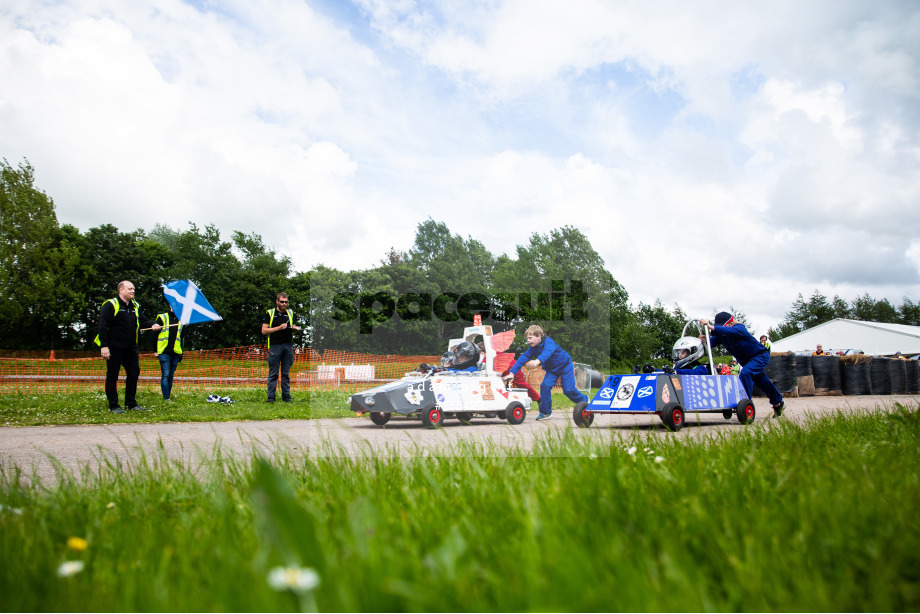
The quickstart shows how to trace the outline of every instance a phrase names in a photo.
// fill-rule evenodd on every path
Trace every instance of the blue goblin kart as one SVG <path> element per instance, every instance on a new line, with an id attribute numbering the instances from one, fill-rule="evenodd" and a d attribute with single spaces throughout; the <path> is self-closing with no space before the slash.
<path id="1" fill-rule="evenodd" d="M 578 403 L 573 410 L 573 418 L 576 425 L 585 429 L 592 424 L 595 414 L 657 414 L 669 429 L 676 431 L 684 426 L 687 412 L 706 413 L 722 413 L 724 418 L 730 419 L 734 413 L 741 424 L 751 424 L 755 418 L 754 404 L 747 396 L 738 375 L 715 375 L 708 329 L 699 326 L 698 320 L 689 320 L 684 328 L 681 339 L 676 342 L 673 351 L 674 367 L 655 372 L 648 367 L 645 373 L 609 376 L 589 402 Z M 696 324 L 704 338 L 686 336 L 690 324 Z M 703 359 L 709 364 L 696 364 Z"/>

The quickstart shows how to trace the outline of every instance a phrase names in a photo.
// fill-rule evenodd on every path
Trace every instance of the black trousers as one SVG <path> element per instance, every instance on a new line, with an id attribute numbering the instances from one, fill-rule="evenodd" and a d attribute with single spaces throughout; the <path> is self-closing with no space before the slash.
<path id="1" fill-rule="evenodd" d="M 110 348 L 110 356 L 107 362 L 107 366 L 105 386 L 105 391 L 110 410 L 119 406 L 117 387 L 117 382 L 120 370 L 123 366 L 125 371 L 125 406 L 129 408 L 137 406 L 136 397 L 137 384 L 140 372 L 139 361 L 139 350 L 135 347 L 127 349 Z"/>

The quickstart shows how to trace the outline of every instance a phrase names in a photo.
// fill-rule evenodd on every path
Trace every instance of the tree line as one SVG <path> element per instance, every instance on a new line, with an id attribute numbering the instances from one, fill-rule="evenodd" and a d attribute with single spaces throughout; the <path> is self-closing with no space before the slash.
<path id="1" fill-rule="evenodd" d="M 838 318 L 872 322 L 889 323 L 920 326 L 920 302 L 913 301 L 907 296 L 902 297 L 902 303 L 896 307 L 885 298 L 875 299 L 865 292 L 848 302 L 836 294 L 830 301 L 826 296 L 816 289 L 807 301 L 800 292 L 789 311 L 778 325 L 769 330 L 769 338 L 780 339 L 800 332 L 828 321 Z"/>
<path id="2" fill-rule="evenodd" d="M 149 230 L 124 232 L 107 223 L 84 231 L 58 222 L 52 198 L 34 185 L 34 170 L 27 160 L 13 168 L 5 159 L 0 162 L 0 350 L 93 349 L 101 303 L 116 295 L 116 284 L 124 278 L 134 282 L 137 300 L 149 319 L 167 308 L 160 284 L 177 279 L 190 279 L 198 285 L 224 321 L 186 327 L 184 335 L 190 349 L 210 349 L 262 344 L 261 321 L 277 292 L 285 291 L 304 330 L 294 340 L 301 346 L 382 354 L 441 354 L 477 313 L 498 332 L 514 328 L 523 344 L 523 329 L 537 322 L 577 360 L 602 369 L 622 369 L 650 360 L 665 361 L 688 316 L 679 305 L 630 304 L 628 293 L 609 271 L 585 235 L 570 225 L 533 235 L 511 255 L 493 255 L 480 241 L 449 232 L 447 225 L 430 218 L 417 225 L 414 243 L 408 250 L 384 249 L 377 266 L 351 272 L 318 265 L 307 271 L 294 271 L 291 259 L 268 246 L 258 234 L 235 231 L 226 241 L 214 225 L 176 229 L 160 224 Z M 821 306 L 828 301 L 816 293 L 809 302 L 800 298 L 771 338 L 776 339 L 842 313 L 836 296 L 829 312 Z M 909 321 L 916 324 L 919 306 L 906 299 L 900 308 L 863 296 L 852 303 L 846 317 L 881 316 L 877 321 Z M 141 336 L 141 349 L 153 350 L 156 338 L 151 334 Z M 740 322 L 745 315 L 733 309 Z"/>

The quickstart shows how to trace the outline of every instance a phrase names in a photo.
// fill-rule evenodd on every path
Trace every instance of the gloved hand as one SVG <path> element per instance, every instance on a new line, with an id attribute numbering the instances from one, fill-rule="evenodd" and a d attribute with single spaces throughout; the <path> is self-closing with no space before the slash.
<path id="1" fill-rule="evenodd" d="M 649 363 L 646 363 L 643 367 L 643 373 L 647 374 L 649 373 L 653 373 L 655 370 L 653 366 Z"/>
<path id="2" fill-rule="evenodd" d="M 431 370 L 431 366 L 426 363 L 421 363 L 418 369 L 422 374 L 427 373 Z"/>
<path id="3" fill-rule="evenodd" d="M 641 373 L 642 368 L 641 367 L 639 364 L 633 366 L 632 371 L 633 374 L 637 374 Z"/>
<path id="4" fill-rule="evenodd" d="M 676 372 L 674 368 L 669 366 L 665 366 L 663 369 L 664 372 L 670 374 L 675 374 Z"/>

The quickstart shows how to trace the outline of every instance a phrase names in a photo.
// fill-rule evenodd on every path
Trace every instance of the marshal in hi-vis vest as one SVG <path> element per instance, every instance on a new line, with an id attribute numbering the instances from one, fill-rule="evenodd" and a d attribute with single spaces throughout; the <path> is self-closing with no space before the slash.
<path id="1" fill-rule="evenodd" d="M 273 321 L 275 316 L 276 310 L 274 307 L 266 312 L 270 315 L 269 328 L 273 328 Z M 285 312 L 288 317 L 288 322 L 289 326 L 292 326 L 294 321 L 294 315 L 293 310 L 289 309 Z M 270 334 L 267 340 L 267 348 L 270 348 Z"/>
<path id="2" fill-rule="evenodd" d="M 169 339 L 169 329 L 170 323 L 169 312 L 157 314 L 156 319 L 161 320 L 163 324 L 158 336 L 157 345 L 157 354 L 161 354 L 166 351 Z M 183 324 L 179 320 L 176 337 L 173 346 L 173 351 L 178 355 L 182 355 L 181 338 Z"/>
<path id="3" fill-rule="evenodd" d="M 136 323 L 136 341 L 137 343 L 139 331 L 139 305 L 136 301 L 132 299 L 132 303 L 134 308 Z M 105 303 L 113 303 L 114 311 L 113 317 L 118 314 L 120 307 L 120 301 L 116 298 L 105 301 L 102 305 L 104 307 Z M 101 341 L 97 333 L 94 341 L 97 346 L 101 346 Z"/>

